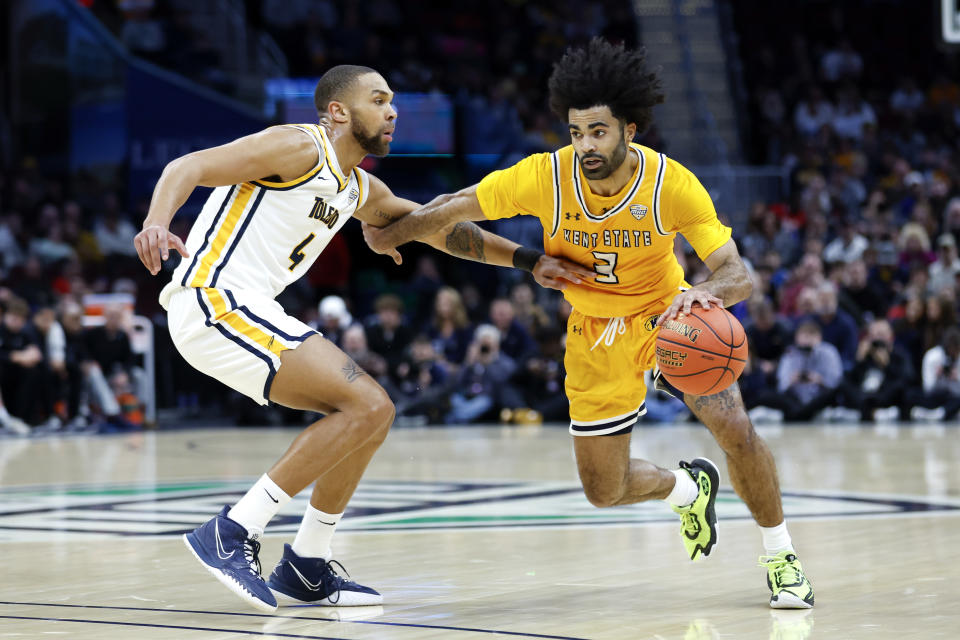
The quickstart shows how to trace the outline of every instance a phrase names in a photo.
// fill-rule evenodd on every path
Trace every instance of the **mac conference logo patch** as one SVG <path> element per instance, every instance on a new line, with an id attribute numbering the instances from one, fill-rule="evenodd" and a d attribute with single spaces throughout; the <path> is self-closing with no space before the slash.
<path id="1" fill-rule="evenodd" d="M 636 220 L 642 220 L 646 216 L 648 208 L 644 205 L 631 205 L 630 208 L 631 213 Z"/>

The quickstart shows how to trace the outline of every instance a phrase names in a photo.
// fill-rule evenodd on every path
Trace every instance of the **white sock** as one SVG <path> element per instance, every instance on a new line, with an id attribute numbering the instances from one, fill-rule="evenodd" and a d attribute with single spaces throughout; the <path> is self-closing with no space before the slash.
<path id="1" fill-rule="evenodd" d="M 5 406 L 1 405 L 0 406 L 0 421 L 6 421 L 10 416 Z"/>
<path id="2" fill-rule="evenodd" d="M 308 504 L 306 511 L 292 546 L 292 550 L 299 556 L 329 560 L 332 556 L 331 543 L 336 528 L 344 513 L 334 514 L 328 514 L 315 508 Z"/>
<path id="3" fill-rule="evenodd" d="M 291 499 L 267 474 L 263 474 L 253 487 L 237 502 L 227 514 L 229 518 L 237 522 L 246 528 L 249 536 L 256 539 L 262 536 L 265 526 L 276 514 Z"/>
<path id="4" fill-rule="evenodd" d="M 696 499 L 699 493 L 699 489 L 697 484 L 686 470 L 680 469 L 670 470 L 676 478 L 675 485 L 668 496 L 664 500 L 670 504 L 675 506 L 682 507 L 692 504 Z"/>
<path id="5" fill-rule="evenodd" d="M 786 550 L 793 551 L 792 542 L 784 520 L 779 525 L 772 527 L 759 527 L 761 532 L 765 549 L 768 555 L 774 555 Z"/>

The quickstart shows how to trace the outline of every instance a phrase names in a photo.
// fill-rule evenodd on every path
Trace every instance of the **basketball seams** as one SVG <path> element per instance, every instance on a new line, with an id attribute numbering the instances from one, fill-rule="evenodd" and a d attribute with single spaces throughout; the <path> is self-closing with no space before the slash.
<path id="1" fill-rule="evenodd" d="M 670 373 L 671 378 L 682 378 L 700 375 L 706 373 L 710 372 L 717 369 L 721 369 L 725 371 L 729 371 L 733 372 L 731 368 L 725 365 L 719 365 L 717 366 L 709 367 L 698 371 L 689 373 L 678 374 Z"/>
<path id="2" fill-rule="evenodd" d="M 733 348 L 734 346 L 732 343 L 733 336 L 732 325 L 730 325 L 730 334 L 731 338 L 730 341 L 723 339 L 711 325 L 702 317 L 693 312 L 688 315 L 697 319 L 707 328 L 712 332 L 719 342 L 725 346 Z M 729 326 L 729 318 L 724 314 L 723 314 L 728 323 Z"/>

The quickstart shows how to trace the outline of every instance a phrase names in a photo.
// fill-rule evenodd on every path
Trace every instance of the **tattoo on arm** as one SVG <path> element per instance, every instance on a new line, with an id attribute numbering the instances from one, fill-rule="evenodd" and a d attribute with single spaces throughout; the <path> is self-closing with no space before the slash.
<path id="1" fill-rule="evenodd" d="M 396 217 L 382 210 L 377 209 L 374 214 L 375 217 L 382 219 L 388 222 L 391 222 L 397 219 Z"/>
<path id="2" fill-rule="evenodd" d="M 446 237 L 446 249 L 453 255 L 486 263 L 483 234 L 481 230 L 476 224 L 468 222 L 458 222 Z"/>
<path id="3" fill-rule="evenodd" d="M 347 361 L 342 368 L 342 371 L 348 383 L 352 383 L 358 378 L 366 374 L 352 359 L 348 357 Z"/>

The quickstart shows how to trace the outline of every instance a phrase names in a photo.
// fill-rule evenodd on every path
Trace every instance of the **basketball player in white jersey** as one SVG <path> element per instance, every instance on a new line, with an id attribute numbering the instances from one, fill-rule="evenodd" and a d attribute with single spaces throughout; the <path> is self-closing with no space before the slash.
<path id="1" fill-rule="evenodd" d="M 300 434 L 284 454 L 239 501 L 183 538 L 189 549 L 210 572 L 248 603 L 263 611 L 275 611 L 278 600 L 340 606 L 380 604 L 380 593 L 338 575 L 332 565 L 331 541 L 335 529 L 371 457 L 383 441 L 394 418 L 394 408 L 385 391 L 336 346 L 298 320 L 287 315 L 273 298 L 306 272 L 333 236 L 351 216 L 378 227 L 407 214 L 419 205 L 395 196 L 384 183 L 356 166 L 368 154 L 387 155 L 398 115 L 391 104 L 393 94 L 382 76 L 366 67 L 344 65 L 332 68 L 319 80 L 314 97 L 322 124 L 276 126 L 221 146 L 192 153 L 170 162 L 156 185 L 148 215 L 135 242 L 141 261 L 155 276 L 173 248 L 184 258 L 159 298 L 169 315 L 169 331 L 178 350 L 191 365 L 263 404 L 272 403 L 326 414 Z M 531 265 L 529 249 L 462 222 L 423 240 L 429 245 L 461 257 L 503 266 L 524 266 L 545 286 L 556 288 L 594 274 L 581 266 L 544 255 Z M 266 583 L 260 575 L 259 540 L 268 521 L 295 495 L 315 481 L 314 489 L 299 531 Z M 215 187 L 185 242 L 167 230 L 172 218 L 196 186 Z"/>

